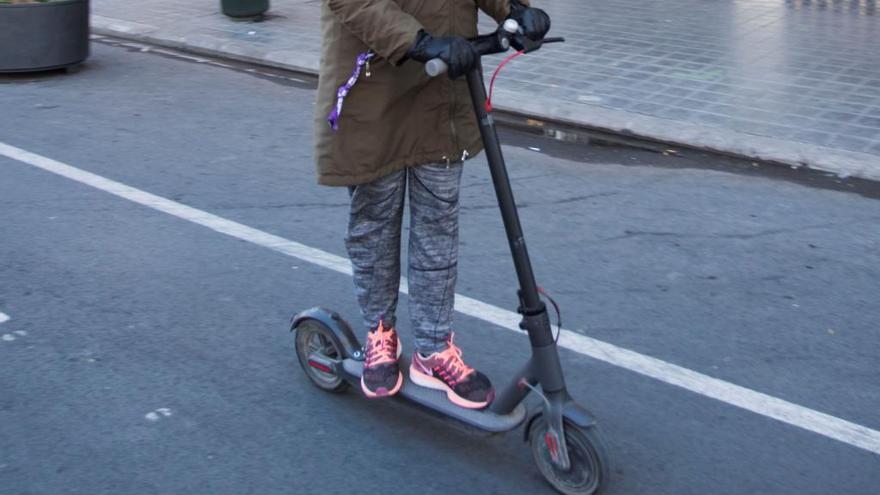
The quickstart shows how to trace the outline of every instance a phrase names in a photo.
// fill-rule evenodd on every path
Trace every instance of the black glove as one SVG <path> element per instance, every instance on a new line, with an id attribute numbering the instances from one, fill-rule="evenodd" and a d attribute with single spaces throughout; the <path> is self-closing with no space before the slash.
<path id="1" fill-rule="evenodd" d="M 425 63 L 432 59 L 438 58 L 444 61 L 448 67 L 448 75 L 452 80 L 476 68 L 479 61 L 479 55 L 471 44 L 465 38 L 456 36 L 444 37 L 434 37 L 422 30 L 418 35 L 415 43 L 408 53 L 408 57 L 414 60 Z"/>
<path id="2" fill-rule="evenodd" d="M 536 42 L 542 40 L 550 30 L 551 22 L 549 15 L 543 10 L 536 8 L 526 7 L 515 0 L 511 0 L 509 18 L 517 21 L 524 35 L 531 40 Z M 522 47 L 516 47 L 518 50 Z"/>

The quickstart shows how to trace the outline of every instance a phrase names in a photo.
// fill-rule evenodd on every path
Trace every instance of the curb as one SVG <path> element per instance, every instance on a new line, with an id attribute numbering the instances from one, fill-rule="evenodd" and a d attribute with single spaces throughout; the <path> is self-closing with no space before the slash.
<path id="1" fill-rule="evenodd" d="M 501 89 L 496 89 L 497 108 L 503 111 L 558 122 L 570 126 L 689 148 L 751 160 L 788 166 L 792 168 L 807 168 L 833 174 L 841 178 L 855 177 L 880 182 L 880 156 L 755 135 L 719 128 L 708 127 L 576 102 L 567 102 L 563 105 L 525 99 L 519 94 Z M 504 103 L 516 101 L 516 108 Z"/>
<path id="2" fill-rule="evenodd" d="M 497 88 L 492 103 L 498 111 L 527 118 L 540 125 L 556 123 L 576 128 L 660 143 L 797 168 L 807 168 L 833 174 L 841 178 L 853 177 L 880 182 L 880 156 L 749 134 L 721 128 L 708 127 L 602 107 L 580 102 L 551 103 L 531 99 L 520 93 Z M 319 56 L 315 54 L 242 48 L 209 36 L 178 36 L 164 33 L 158 27 L 91 14 L 92 34 L 121 38 L 212 57 L 222 58 L 317 76 L 319 68 Z"/>
<path id="3" fill-rule="evenodd" d="M 317 76 L 319 68 L 319 56 L 306 53 L 293 54 L 288 51 L 256 50 L 243 50 L 227 42 L 222 42 L 209 36 L 176 36 L 161 32 L 159 27 L 110 18 L 91 14 L 91 32 L 96 35 L 109 36 L 184 51 L 195 54 L 249 63 Z M 290 62 L 295 56 L 303 61 L 295 64 Z"/>

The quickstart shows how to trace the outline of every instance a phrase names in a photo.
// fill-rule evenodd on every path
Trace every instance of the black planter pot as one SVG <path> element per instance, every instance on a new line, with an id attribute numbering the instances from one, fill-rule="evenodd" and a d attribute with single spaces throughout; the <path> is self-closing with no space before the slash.
<path id="1" fill-rule="evenodd" d="M 221 0 L 221 9 L 224 14 L 231 17 L 241 18 L 256 17 L 261 15 L 267 11 L 269 7 L 269 0 Z"/>
<path id="2" fill-rule="evenodd" d="M 46 3 L 0 4 L 0 72 L 21 72 L 47 70 L 67 67 L 84 61 L 89 56 L 89 0 L 60 0 Z"/>

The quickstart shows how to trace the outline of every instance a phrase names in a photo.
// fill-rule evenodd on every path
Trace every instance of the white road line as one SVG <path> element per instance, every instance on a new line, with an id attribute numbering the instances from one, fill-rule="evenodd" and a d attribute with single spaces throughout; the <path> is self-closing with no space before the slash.
<path id="1" fill-rule="evenodd" d="M 11 318 L 6 314 L 2 312 L 0 312 L 0 324 L 4 323 L 10 320 Z"/>
<path id="2" fill-rule="evenodd" d="M 743 409 L 822 435 L 880 455 L 880 432 L 858 424 L 715 378 L 648 356 L 569 331 L 564 331 L 560 343 L 561 347 Z M 101 190 L 131 201 L 228 235 L 346 275 L 351 275 L 351 268 L 347 259 L 187 206 L 62 163 L 0 142 L 0 154 L 7 157 Z M 518 314 L 456 293 L 456 310 L 464 314 L 521 334 Z M 400 291 L 407 292 L 404 280 Z"/>

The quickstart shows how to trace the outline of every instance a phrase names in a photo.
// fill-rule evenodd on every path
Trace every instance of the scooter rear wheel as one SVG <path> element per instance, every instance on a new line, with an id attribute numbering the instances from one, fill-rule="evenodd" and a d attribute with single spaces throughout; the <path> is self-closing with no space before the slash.
<path id="1" fill-rule="evenodd" d="M 343 352 L 336 344 L 331 332 L 326 326 L 315 320 L 305 320 L 296 327 L 295 338 L 295 345 L 297 356 L 301 366 L 312 383 L 320 389 L 330 392 L 343 392 L 350 386 L 339 374 L 338 369 L 342 366 Z M 324 362 L 338 362 L 338 367 L 327 367 Z"/>
<path id="2" fill-rule="evenodd" d="M 565 471 L 561 470 L 552 461 L 545 437 L 547 430 L 547 424 L 544 418 L 538 418 L 530 430 L 529 441 L 535 462 L 544 478 L 558 491 L 566 495 L 592 495 L 600 493 L 608 479 L 608 467 L 605 443 L 601 434 L 596 425 L 584 429 L 568 421 L 564 421 L 564 434 L 570 460 L 570 468 Z"/>

